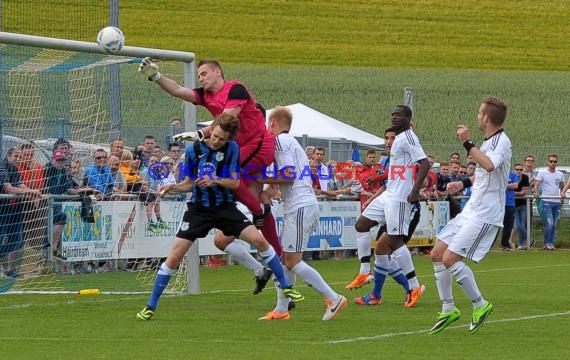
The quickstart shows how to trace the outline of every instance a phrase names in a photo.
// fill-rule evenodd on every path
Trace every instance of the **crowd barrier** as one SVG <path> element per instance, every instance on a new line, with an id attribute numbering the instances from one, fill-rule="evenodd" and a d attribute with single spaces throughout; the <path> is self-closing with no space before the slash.
<path id="1" fill-rule="evenodd" d="M 69 261 L 82 261 L 160 257 L 166 257 L 169 252 L 181 218 L 186 206 L 185 201 L 166 200 L 161 203 L 162 217 L 169 227 L 156 231 L 149 231 L 144 205 L 132 196 L 125 196 L 113 201 L 101 201 L 93 205 L 93 223 L 85 221 L 81 215 L 81 201 L 77 201 L 78 196 L 48 196 L 50 203 L 61 204 L 67 219 L 62 238 L 62 256 Z M 356 234 L 354 225 L 360 213 L 360 205 L 359 201 L 319 201 L 321 215 L 318 227 L 309 240 L 306 249 L 310 251 L 356 249 Z M 449 205 L 447 201 L 421 201 L 422 206 L 420 222 L 409 243 L 408 247 L 429 247 L 434 245 L 436 235 L 449 220 Z M 199 256 L 224 254 L 213 245 L 214 229 L 207 236 L 199 241 Z M 282 208 L 280 204 L 274 209 L 279 232 L 282 219 Z M 46 221 L 48 235 L 52 233 L 52 221 Z M 536 206 L 529 207 L 527 211 L 537 214 Z M 63 202 L 56 202 L 53 198 L 67 199 Z M 566 213 L 568 204 L 564 204 L 562 214 Z M 254 252 L 246 243 L 240 242 L 243 246 Z M 49 209 L 48 218 L 53 218 L 53 212 Z M 530 216 L 527 216 L 528 227 L 530 230 Z M 0 195 L 0 197 L 14 197 L 14 195 Z M 529 202 L 531 197 L 526 197 Z"/>
<path id="2" fill-rule="evenodd" d="M 145 208 L 140 201 L 101 201 L 93 205 L 93 223 L 84 221 L 81 215 L 81 203 L 76 201 L 62 202 L 63 210 L 67 217 L 67 223 L 64 229 L 62 241 L 62 256 L 69 261 L 82 261 L 135 258 L 164 257 L 168 255 L 183 213 L 188 205 L 183 201 L 161 201 L 162 219 L 168 224 L 168 228 L 153 232 L 148 230 Z M 319 201 L 321 214 L 318 227 L 310 238 L 306 250 L 336 250 L 356 248 L 356 233 L 354 225 L 360 213 L 360 203 L 356 201 Z M 449 219 L 449 204 L 445 201 L 434 201 L 432 202 L 422 202 L 421 218 L 418 226 L 408 246 L 413 247 L 433 246 L 436 235 Z M 214 229 L 204 238 L 199 240 L 199 256 L 224 254 L 213 245 Z M 282 206 L 278 205 L 276 211 L 276 220 L 280 231 L 282 219 Z M 249 249 L 249 244 L 241 243 Z"/>

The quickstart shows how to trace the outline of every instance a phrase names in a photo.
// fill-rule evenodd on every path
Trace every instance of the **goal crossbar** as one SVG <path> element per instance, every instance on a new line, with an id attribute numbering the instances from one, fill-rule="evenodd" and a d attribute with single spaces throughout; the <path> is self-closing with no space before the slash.
<path id="1" fill-rule="evenodd" d="M 99 49 L 96 43 L 90 42 L 38 36 L 4 32 L 0 32 L 0 43 L 62 50 L 101 54 L 109 55 Z M 186 63 L 190 63 L 194 61 L 195 57 L 194 53 L 188 52 L 139 47 L 124 46 L 120 51 L 112 55 L 135 57 L 149 57 L 156 59 L 167 61 L 178 61 Z"/>

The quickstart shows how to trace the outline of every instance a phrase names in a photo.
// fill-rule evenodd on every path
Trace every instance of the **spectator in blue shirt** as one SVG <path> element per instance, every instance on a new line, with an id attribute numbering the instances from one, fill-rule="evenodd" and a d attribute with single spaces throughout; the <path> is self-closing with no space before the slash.
<path id="1" fill-rule="evenodd" d="M 94 164 L 88 166 L 85 172 L 85 176 L 86 186 L 90 187 L 100 192 L 105 195 L 109 195 L 113 192 L 114 184 L 115 186 L 113 175 L 110 168 L 106 163 L 107 157 L 106 151 L 102 149 L 97 149 L 94 155 Z"/>
<path id="2" fill-rule="evenodd" d="M 512 233 L 515 217 L 515 191 L 518 187 L 519 179 L 516 173 L 511 170 L 509 173 L 509 175 L 506 192 L 505 212 L 503 222 L 503 227 L 501 241 L 502 246 L 504 251 L 509 251 L 513 250 L 510 241 L 511 231 Z"/>

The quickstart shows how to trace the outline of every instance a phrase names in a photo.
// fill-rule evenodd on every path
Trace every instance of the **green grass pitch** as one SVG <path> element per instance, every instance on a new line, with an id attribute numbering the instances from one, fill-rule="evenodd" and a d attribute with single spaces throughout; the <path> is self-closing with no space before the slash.
<path id="1" fill-rule="evenodd" d="M 293 357 L 305 359 L 473 359 L 567 359 L 570 355 L 566 340 L 570 313 L 569 297 L 570 265 L 570 252 L 562 250 L 555 252 L 536 251 L 511 253 L 493 252 L 479 265 L 471 264 L 483 294 L 495 304 L 495 310 L 485 326 L 476 334 L 470 335 L 467 331 L 471 313 L 471 305 L 459 287 L 453 285 L 457 303 L 464 316 L 455 324 L 438 335 L 427 334 L 440 308 L 429 256 L 414 256 L 420 280 L 428 289 L 415 309 L 404 308 L 402 290 L 390 279 L 385 286 L 384 302 L 381 306 L 365 307 L 351 304 L 333 321 L 325 322 L 321 320 L 325 306 L 319 295 L 309 287 L 298 284 L 307 299 L 291 312 L 292 320 L 263 322 L 256 319 L 273 308 L 275 292 L 271 287 L 254 297 L 251 292 L 253 285 L 252 275 L 239 265 L 201 270 L 202 295 L 188 296 L 163 296 L 154 319 L 148 322 L 136 320 L 135 315 L 145 304 L 148 295 L 10 295 L 0 296 L 0 305 L 2 330 L 0 336 L 4 354 L 21 359 L 54 358 L 108 359 L 125 358 L 147 359 L 166 358 L 215 359 L 289 359 Z M 357 291 L 343 290 L 358 268 L 357 260 L 311 262 L 337 290 L 351 299 L 370 290 L 371 284 Z M 93 287 L 97 278 L 90 283 L 76 285 Z"/>

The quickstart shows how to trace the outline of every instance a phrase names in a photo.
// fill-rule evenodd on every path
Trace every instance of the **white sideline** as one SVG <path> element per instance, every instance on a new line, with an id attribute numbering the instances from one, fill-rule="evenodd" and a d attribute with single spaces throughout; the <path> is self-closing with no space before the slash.
<path id="1" fill-rule="evenodd" d="M 364 337 L 360 337 L 326 341 L 325 343 L 330 344 L 350 343 L 352 342 L 363 341 L 376 340 L 380 339 L 400 336 L 405 335 L 426 334 L 430 329 L 423 329 L 421 330 L 411 331 L 405 332 L 391 333 L 387 333 Z M 527 316 L 515 318 L 510 318 L 491 320 L 485 322 L 490 324 L 495 323 L 504 323 L 522 321 L 544 318 L 570 316 L 570 310 L 565 312 L 551 313 Z M 446 329 L 467 329 L 467 324 L 451 326 Z"/>
<path id="2" fill-rule="evenodd" d="M 374 336 L 350 338 L 345 339 L 322 341 L 294 341 L 290 344 L 320 345 L 325 344 L 340 344 L 361 341 L 377 340 L 399 336 L 406 335 L 426 334 L 429 329 L 423 329 L 414 331 L 378 334 Z M 523 321 L 544 318 L 570 316 L 570 311 L 564 312 L 543 314 L 513 318 L 500 319 L 487 321 L 487 323 L 499 323 Z M 28 340 L 43 341 L 71 341 L 75 342 L 84 340 L 87 341 L 101 341 L 106 342 L 109 338 L 101 338 L 91 337 L 87 338 L 35 337 L 27 337 Z M 190 338 L 182 340 L 178 338 L 165 338 L 160 341 L 167 342 L 172 341 L 178 344 L 181 342 L 189 343 L 196 342 L 204 343 L 206 342 L 219 344 L 222 343 L 232 343 L 231 339 L 213 339 L 209 340 L 199 339 L 194 340 Z M 8 337 L 0 337 L 0 341 L 6 341 L 21 340 L 21 337 Z M 453 329 L 462 329 L 466 330 L 467 324 L 451 326 L 445 330 Z M 131 342 L 136 340 L 129 338 L 115 338 L 113 341 Z M 433 335 L 437 337 L 442 335 Z"/>

